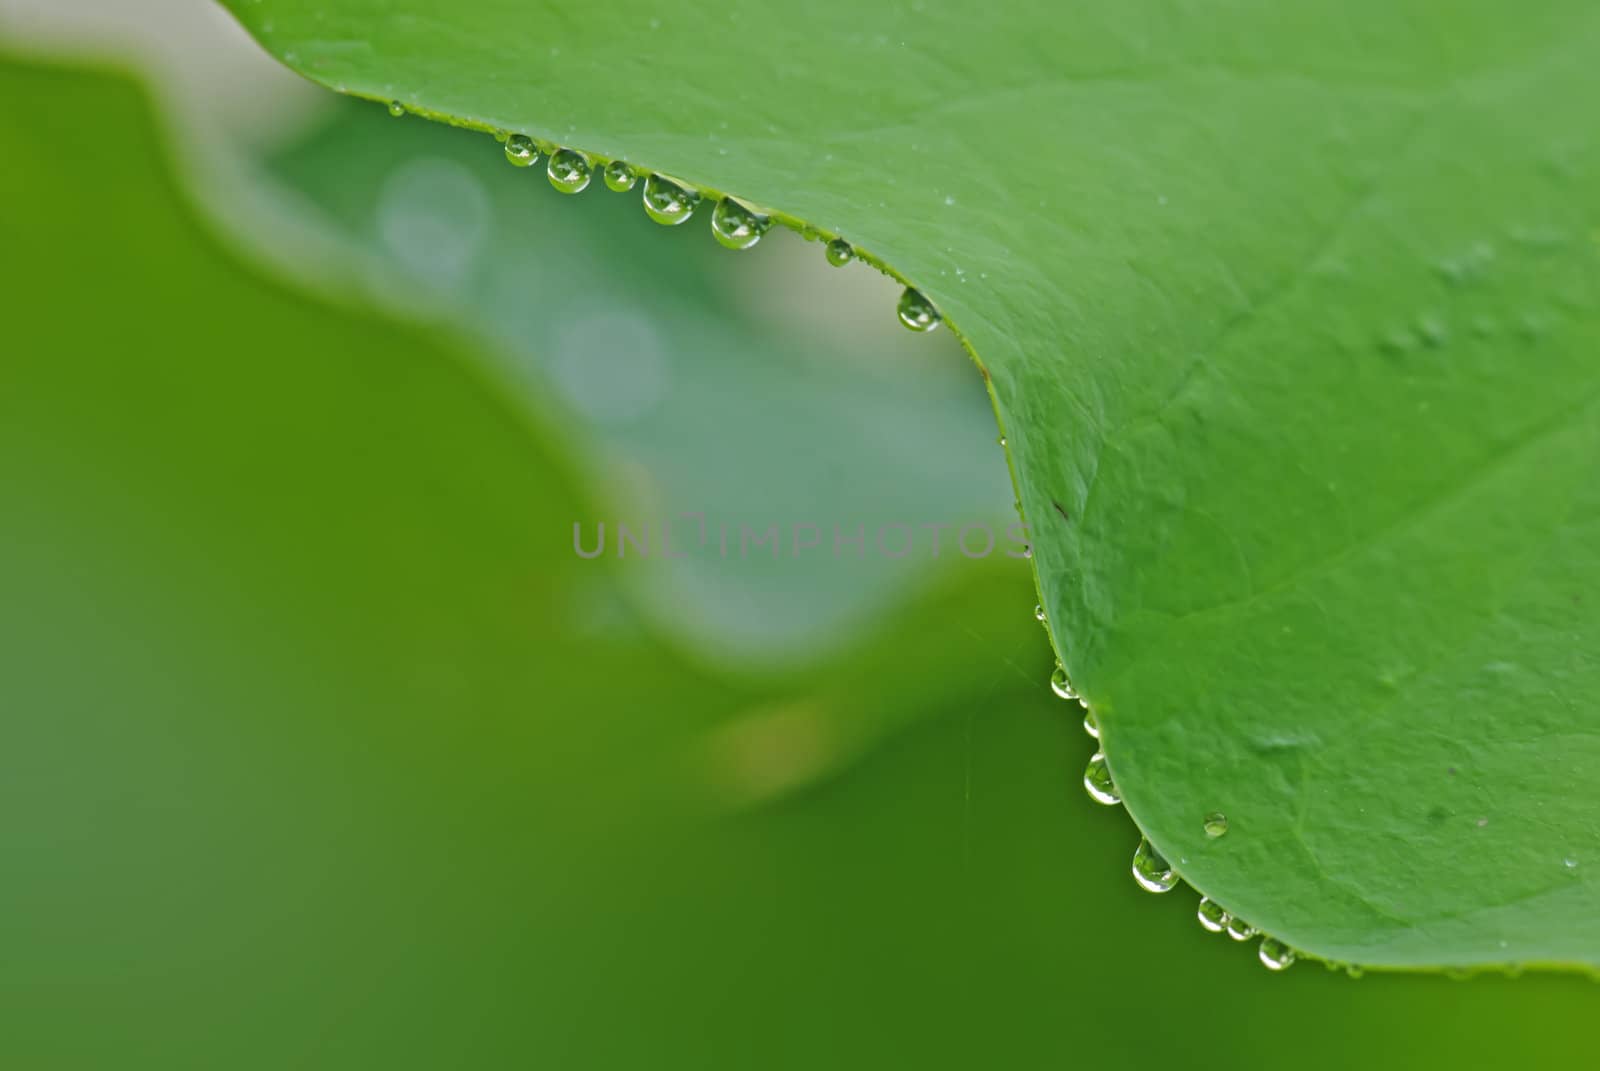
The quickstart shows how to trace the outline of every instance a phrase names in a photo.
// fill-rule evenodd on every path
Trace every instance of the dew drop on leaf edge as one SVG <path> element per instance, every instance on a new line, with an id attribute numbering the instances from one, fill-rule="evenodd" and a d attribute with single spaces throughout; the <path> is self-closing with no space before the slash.
<path id="1" fill-rule="evenodd" d="M 1092 713 L 1085 708 L 1085 713 L 1083 723 L 1083 728 L 1087 735 L 1096 740 L 1100 739 L 1100 730 L 1097 721 Z"/>
<path id="2" fill-rule="evenodd" d="M 398 101 L 390 101 L 387 106 L 388 113 L 392 116 L 397 118 L 404 117 L 406 113 L 405 105 Z"/>
<path id="3" fill-rule="evenodd" d="M 1034 612 L 1034 617 L 1036 621 L 1045 622 L 1047 618 L 1046 613 L 1042 605 L 1036 605 Z"/>
<path id="4" fill-rule="evenodd" d="M 687 221 L 692 215 L 701 198 L 698 192 L 689 190 L 658 174 L 651 174 L 644 180 L 642 200 L 646 214 L 655 221 L 664 225 L 675 226 Z"/>
<path id="5" fill-rule="evenodd" d="M 1258 956 L 1262 964 L 1272 971 L 1281 971 L 1292 965 L 1295 961 L 1295 953 L 1286 945 L 1272 937 L 1264 937 L 1260 943 L 1258 950 Z"/>
<path id="6" fill-rule="evenodd" d="M 1095 801 L 1104 805 L 1116 805 L 1122 801 L 1114 785 L 1104 753 L 1097 750 L 1086 765 L 1083 782 L 1086 793 Z"/>
<path id="7" fill-rule="evenodd" d="M 1214 901 L 1207 897 L 1202 897 L 1198 905 L 1197 916 L 1200 925 L 1209 932 L 1216 933 L 1224 932 L 1230 921 L 1230 914 Z"/>
<path id="8" fill-rule="evenodd" d="M 1206 815 L 1203 820 L 1203 829 L 1207 837 L 1213 839 L 1220 838 L 1228 832 L 1229 823 L 1226 815 L 1219 812 L 1213 812 Z"/>
<path id="9" fill-rule="evenodd" d="M 1226 926 L 1229 937 L 1236 941 L 1245 941 L 1255 936 L 1258 932 L 1254 926 L 1235 916 L 1230 919 Z"/>
<path id="10" fill-rule="evenodd" d="M 1069 700 L 1077 698 L 1077 694 L 1070 684 L 1069 678 L 1064 666 L 1057 665 L 1052 675 L 1050 682 L 1051 689 L 1057 697 Z"/>
<path id="11" fill-rule="evenodd" d="M 1166 859 L 1149 844 L 1147 837 L 1141 839 L 1132 860 L 1131 871 L 1135 880 L 1140 887 L 1151 893 L 1164 893 L 1169 891 L 1177 884 L 1178 876 Z"/>
<path id="12" fill-rule="evenodd" d="M 854 259 L 855 255 L 853 248 L 848 242 L 841 238 L 835 238 L 828 242 L 825 248 L 825 258 L 830 265 L 837 267 L 842 267 L 848 264 Z"/>
<path id="13" fill-rule="evenodd" d="M 637 183 L 638 175 L 634 168 L 621 160 L 612 162 L 605 167 L 603 177 L 606 187 L 615 192 L 627 192 L 633 189 Z"/>
<path id="14" fill-rule="evenodd" d="M 941 316 L 928 299 L 915 288 L 907 287 L 900 298 L 897 310 L 899 319 L 904 326 L 913 331 L 924 332 L 930 331 L 938 327 L 941 321 Z"/>
<path id="15" fill-rule="evenodd" d="M 547 167 L 547 175 L 551 184 L 556 190 L 565 194 L 577 194 L 586 189 L 591 181 L 591 169 L 588 159 L 580 152 L 567 148 L 560 148 L 550 156 Z"/>
<path id="16" fill-rule="evenodd" d="M 515 166 L 522 167 L 528 167 L 536 162 L 538 154 L 533 139 L 524 134 L 513 134 L 507 137 L 504 147 L 504 151 L 509 162 Z"/>
<path id="17" fill-rule="evenodd" d="M 714 236 L 720 244 L 729 249 L 740 250 L 748 249 L 758 243 L 771 225 L 770 218 L 755 212 L 731 197 L 723 197 L 712 209 L 711 226 Z"/>

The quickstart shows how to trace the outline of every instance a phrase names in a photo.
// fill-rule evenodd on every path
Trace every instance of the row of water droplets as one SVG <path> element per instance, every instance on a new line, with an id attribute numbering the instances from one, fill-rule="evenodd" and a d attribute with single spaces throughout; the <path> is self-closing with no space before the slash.
<path id="1" fill-rule="evenodd" d="M 1108 806 L 1120 805 L 1121 799 L 1100 743 L 1100 729 L 1088 702 L 1076 692 L 1063 665 L 1058 664 L 1051 677 L 1050 688 L 1058 698 L 1077 702 L 1084 712 L 1083 730 L 1097 743 L 1085 769 L 1083 783 L 1086 794 L 1096 802 Z M 1207 932 L 1226 933 L 1234 940 L 1243 942 L 1259 936 L 1258 959 L 1268 970 L 1281 971 L 1292 965 L 1296 957 L 1295 952 L 1279 940 L 1262 934 L 1245 920 L 1236 917 L 1208 897 L 1201 897 L 1197 914 L 1199 923 Z M 1132 876 L 1140 888 L 1152 893 L 1165 893 L 1177 886 L 1180 880 L 1174 867 L 1142 836 L 1130 864 Z M 1228 832 L 1228 819 L 1222 812 L 1210 812 L 1202 818 L 1202 829 L 1210 839 L 1220 838 Z M 1035 619 L 1047 625 L 1047 616 L 1042 606 L 1035 606 Z"/>
<path id="2" fill-rule="evenodd" d="M 658 173 L 646 172 L 620 160 L 612 160 L 600 169 L 605 186 L 614 192 L 630 192 L 643 179 L 642 202 L 646 214 L 655 222 L 672 227 L 688 221 L 705 198 L 701 192 L 691 185 Z M 579 194 L 589 187 L 595 169 L 588 154 L 566 147 L 542 145 L 527 135 L 496 132 L 511 165 L 526 168 L 537 164 L 541 152 L 547 155 L 546 173 L 554 189 L 566 194 Z M 746 250 L 756 245 L 772 226 L 773 218 L 732 197 L 718 197 L 711 211 L 710 228 L 718 242 L 731 250 Z M 942 316 L 930 300 L 914 287 L 906 287 L 898 301 L 897 314 L 902 325 L 916 332 L 929 332 L 942 324 Z M 825 257 L 832 266 L 844 267 L 858 257 L 851 243 L 840 237 L 834 237 L 825 244 Z M 387 105 L 390 114 L 399 118 L 407 114 L 406 105 L 395 100 Z M 807 238 L 819 237 L 813 232 L 803 232 Z"/>
<path id="3" fill-rule="evenodd" d="M 696 187 L 659 173 L 644 172 L 621 160 L 606 162 L 601 172 L 606 187 L 615 192 L 630 192 L 643 180 L 642 200 L 646 214 L 661 225 L 676 226 L 688 221 L 706 198 Z M 594 165 L 586 154 L 567 147 L 542 146 L 524 134 L 500 134 L 508 161 L 516 167 L 532 167 L 543 152 L 547 154 L 547 175 L 554 189 L 566 194 L 579 194 L 590 185 Z M 709 224 L 718 243 L 735 251 L 755 246 L 772 226 L 772 217 L 727 195 L 714 203 Z M 1138 886 L 1152 893 L 1167 893 L 1180 882 L 1175 869 L 1143 836 L 1132 859 L 1131 872 Z M 1200 925 L 1210 932 L 1225 932 L 1235 941 L 1245 941 L 1259 936 L 1257 929 L 1208 898 L 1202 897 L 1197 914 Z M 902 325 L 921 333 L 935 328 L 943 321 L 939 311 L 919 290 L 907 286 L 896 309 Z M 1097 746 L 1085 769 L 1083 783 L 1087 794 L 1099 804 L 1116 805 L 1122 802 L 1103 751 Z M 1058 664 L 1051 677 L 1051 689 L 1059 698 L 1076 701 L 1084 711 L 1083 729 L 1098 743 L 1101 732 L 1088 702 L 1075 691 L 1064 666 Z M 1294 963 L 1295 952 L 1271 936 L 1261 936 L 1257 955 L 1264 966 L 1278 972 Z M 857 257 L 855 249 L 840 236 L 826 242 L 825 257 L 832 266 L 844 267 Z M 1219 838 L 1228 832 L 1227 816 L 1215 811 L 1204 816 L 1202 826 L 1208 837 Z M 1046 611 L 1036 606 L 1035 618 L 1048 627 Z M 404 115 L 404 106 L 391 105 L 392 114 Z M 803 232 L 808 239 L 818 236 L 809 230 Z"/>

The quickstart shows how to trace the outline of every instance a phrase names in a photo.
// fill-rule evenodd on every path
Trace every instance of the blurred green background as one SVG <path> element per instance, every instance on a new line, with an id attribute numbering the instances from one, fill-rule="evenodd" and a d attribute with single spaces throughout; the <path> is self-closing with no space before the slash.
<path id="1" fill-rule="evenodd" d="M 1349 978 L 1311 963 L 1269 975 L 1247 947 L 1201 931 L 1189 890 L 1149 897 L 1127 877 L 1135 830 L 1077 787 L 1090 742 L 1044 685 L 1051 664 L 1025 562 L 958 558 L 581 560 L 572 553 L 572 521 L 647 521 L 702 510 L 712 523 L 1009 523 L 1012 497 L 979 377 L 948 337 L 914 338 L 893 325 L 894 288 L 861 266 L 831 270 L 817 247 L 778 231 L 745 255 L 718 249 L 699 220 L 669 231 L 599 185 L 575 199 L 504 163 L 493 141 L 331 98 L 278 71 L 208 3 L 0 0 L 0 283 L 7 330 L 0 367 L 0 1066 L 18 1068 L 1084 1066 L 1568 1066 L 1583 1056 L 1600 989 L 1579 976 Z"/>

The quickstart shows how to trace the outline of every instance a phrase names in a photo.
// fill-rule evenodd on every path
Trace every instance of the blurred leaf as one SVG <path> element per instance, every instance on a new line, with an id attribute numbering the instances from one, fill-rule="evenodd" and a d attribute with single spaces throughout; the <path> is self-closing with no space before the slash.
<path id="1" fill-rule="evenodd" d="M 618 596 L 607 565 L 573 555 L 569 519 L 585 509 L 561 452 L 470 370 L 475 361 L 454 337 L 290 290 L 216 244 L 175 195 L 140 98 L 119 82 L 3 62 L 0 83 L 7 99 L 37 102 L 0 120 L 0 227 L 9 251 L 0 280 L 13 309 L 0 382 L 0 514 L 5 520 L 0 612 L 0 838 L 9 862 L 0 890 L 0 1064 L 7 1066 L 441 1066 L 477 1051 L 489 1066 L 530 1050 L 576 1058 L 594 1045 L 580 1021 L 621 958 L 637 968 L 682 932 L 665 926 L 639 950 L 614 943 L 631 914 L 678 904 L 672 885 L 708 881 L 739 862 L 722 830 L 740 815 L 837 776 L 915 720 L 1027 683 L 1004 656 L 1030 633 L 1021 571 L 996 601 L 994 568 L 907 611 L 920 622 L 914 650 L 893 633 L 805 678 L 708 676 L 648 635 Z M 89 163 L 116 160 L 116 182 Z"/>
<path id="2" fill-rule="evenodd" d="M 668 519 L 701 512 L 710 531 L 810 524 L 820 531 L 821 550 L 745 560 L 682 546 L 684 558 L 631 568 L 628 578 L 645 583 L 653 618 L 719 658 L 799 663 L 852 641 L 894 602 L 961 558 L 949 529 L 936 564 L 928 524 L 980 524 L 1001 533 L 1013 502 L 976 372 L 961 359 L 938 360 L 881 313 L 865 326 L 855 319 L 863 291 L 882 299 L 885 281 L 864 268 L 820 271 L 821 251 L 780 230 L 746 253 L 730 254 L 698 231 L 662 229 L 642 216 L 634 196 L 616 197 L 596 178 L 590 193 L 576 199 L 551 190 L 542 173 L 508 167 L 498 144 L 424 122 L 397 123 L 379 109 L 353 104 L 270 159 L 270 174 L 316 208 L 318 218 L 367 252 L 380 268 L 376 290 L 411 307 L 424 294 L 442 316 L 483 337 L 494 368 L 529 415 L 569 430 L 570 451 L 606 500 L 599 517 L 657 528 Z M 899 523 L 916 529 L 918 551 L 902 559 L 832 552 L 833 535 Z M 820 323 L 810 316 L 812 300 L 827 303 L 832 315 Z M 679 519 L 674 532 L 684 542 L 697 524 Z"/>
<path id="3" fill-rule="evenodd" d="M 1113 771 L 1130 812 L 1186 879 L 1271 933 L 1320 956 L 1385 965 L 1600 962 L 1600 659 L 1595 658 L 1600 570 L 1600 412 L 1595 380 L 1600 334 L 1600 139 L 1589 105 L 1600 91 L 1600 18 L 1593 4 L 1363 0 L 1335 3 L 914 5 L 863 12 L 859 3 L 777 4 L 510 4 L 497 0 L 227 0 L 269 49 L 319 82 L 476 126 L 517 131 L 731 192 L 848 239 L 919 287 L 961 332 L 986 370 L 1009 445 L 1057 649 L 1100 719 Z M 1208 839 L 1201 820 L 1216 811 L 1231 819 L 1227 837 Z"/>

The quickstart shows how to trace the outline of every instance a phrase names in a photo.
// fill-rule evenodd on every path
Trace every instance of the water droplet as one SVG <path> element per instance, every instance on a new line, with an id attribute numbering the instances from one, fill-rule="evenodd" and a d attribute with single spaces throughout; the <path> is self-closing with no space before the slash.
<path id="1" fill-rule="evenodd" d="M 1077 699 L 1077 694 L 1071 686 L 1067 672 L 1063 665 L 1058 665 L 1053 672 L 1050 683 L 1051 690 L 1061 699 Z"/>
<path id="2" fill-rule="evenodd" d="M 552 186 L 561 193 L 576 194 L 586 189 L 591 181 L 591 169 L 588 159 L 581 153 L 573 149 L 563 148 L 558 150 L 549 157 L 547 173 Z"/>
<path id="3" fill-rule="evenodd" d="M 898 316 L 903 325 L 914 331 L 923 332 L 935 329 L 941 321 L 940 314 L 922 293 L 914 288 L 907 287 L 902 295 L 898 304 Z"/>
<path id="4" fill-rule="evenodd" d="M 1544 335 L 1546 328 L 1545 319 L 1539 313 L 1527 313 L 1520 319 L 1514 330 L 1519 338 L 1527 342 L 1534 342 Z"/>
<path id="5" fill-rule="evenodd" d="M 1209 932 L 1219 933 L 1226 929 L 1230 919 L 1230 914 L 1214 901 L 1207 897 L 1202 897 L 1199 904 L 1197 915 L 1200 925 Z"/>
<path id="6" fill-rule="evenodd" d="M 1408 330 L 1399 329 L 1388 332 L 1379 342 L 1379 348 L 1384 352 L 1392 356 L 1404 355 L 1414 349 L 1416 342 L 1415 338 Z"/>
<path id="7" fill-rule="evenodd" d="M 1004 436 L 1000 436 L 997 441 L 999 446 L 1003 448 L 1007 446 L 1007 438 Z"/>
<path id="8" fill-rule="evenodd" d="M 1084 786 L 1088 795 L 1097 802 L 1106 805 L 1115 805 L 1121 803 L 1121 798 L 1116 789 L 1103 753 L 1098 751 L 1091 757 L 1086 767 L 1083 779 Z"/>
<path id="9" fill-rule="evenodd" d="M 1036 605 L 1034 612 L 1035 620 L 1041 622 L 1045 622 L 1047 618 L 1046 613 L 1042 605 Z"/>
<path id="10" fill-rule="evenodd" d="M 1570 857 L 1563 858 L 1563 864 L 1566 869 L 1575 869 L 1578 865 L 1578 860 L 1574 857 Z"/>
<path id="11" fill-rule="evenodd" d="M 1425 346 L 1436 349 L 1447 345 L 1449 333 L 1448 329 L 1444 322 L 1436 317 L 1426 315 L 1418 319 L 1417 331 Z"/>
<path id="12" fill-rule="evenodd" d="M 1203 828 L 1206 835 L 1210 838 L 1219 838 L 1227 833 L 1229 825 L 1227 817 L 1220 812 L 1213 812 L 1206 815 L 1203 820 Z"/>
<path id="13" fill-rule="evenodd" d="M 392 101 L 386 106 L 390 115 L 397 118 L 405 116 L 406 112 L 405 106 L 400 101 Z"/>
<path id="14" fill-rule="evenodd" d="M 643 188 L 643 202 L 645 211 L 650 218 L 664 225 L 677 225 L 689 220 L 701 198 L 699 192 L 689 190 L 658 174 L 651 174 L 645 180 Z"/>
<path id="15" fill-rule="evenodd" d="M 1092 738 L 1098 740 L 1100 737 L 1100 730 L 1094 715 L 1086 710 L 1083 723 L 1083 727 L 1086 733 Z"/>
<path id="16" fill-rule="evenodd" d="M 625 162 L 619 160 L 612 162 L 605 167 L 603 176 L 605 184 L 609 189 L 615 192 L 628 192 L 637 184 L 638 175 L 634 168 Z"/>
<path id="17" fill-rule="evenodd" d="M 770 218 L 757 213 L 730 197 L 725 197 L 712 208 L 711 228 L 718 242 L 727 248 L 735 250 L 747 249 L 757 244 L 771 225 Z"/>
<path id="18" fill-rule="evenodd" d="M 1142 838 L 1133 858 L 1131 870 L 1136 882 L 1145 890 L 1154 893 L 1163 893 L 1169 891 L 1177 884 L 1178 878 L 1171 866 L 1149 843 L 1147 839 Z"/>
<path id="19" fill-rule="evenodd" d="M 511 134 L 505 142 L 505 153 L 509 162 L 518 167 L 527 167 L 536 162 L 538 154 L 533 138 L 520 134 Z"/>
<path id="20" fill-rule="evenodd" d="M 825 256 L 829 264 L 838 267 L 842 267 L 854 260 L 855 254 L 852 246 L 842 238 L 835 238 L 827 243 L 825 250 Z"/>
<path id="21" fill-rule="evenodd" d="M 1357 965 L 1349 964 L 1344 967 L 1345 974 L 1352 979 L 1358 979 L 1364 976 L 1364 969 Z"/>
<path id="22" fill-rule="evenodd" d="M 1280 941 L 1270 937 L 1264 937 L 1259 945 L 1258 956 L 1263 965 L 1274 971 L 1284 970 L 1295 962 L 1295 953 Z"/>
<path id="23" fill-rule="evenodd" d="M 1236 941 L 1242 942 L 1248 940 L 1257 935 L 1257 929 L 1250 924 L 1235 916 L 1230 919 L 1226 927 L 1229 937 Z"/>

